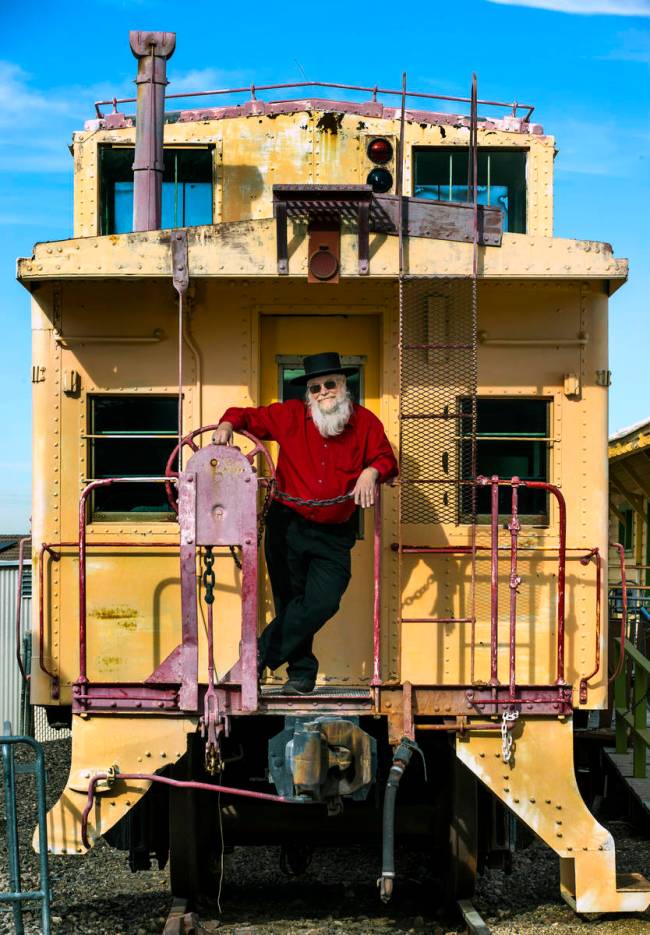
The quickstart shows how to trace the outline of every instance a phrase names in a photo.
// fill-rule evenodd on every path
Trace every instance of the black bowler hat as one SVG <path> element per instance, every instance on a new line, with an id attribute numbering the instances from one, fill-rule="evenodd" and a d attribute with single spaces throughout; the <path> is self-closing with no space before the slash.
<path id="1" fill-rule="evenodd" d="M 292 385 L 306 385 L 308 380 L 325 375 L 335 374 L 350 375 L 358 373 L 358 367 L 345 367 L 341 365 L 340 357 L 338 353 L 332 352 L 327 352 L 306 356 L 303 360 L 303 365 L 305 370 L 305 374 L 294 378 L 290 381 Z"/>

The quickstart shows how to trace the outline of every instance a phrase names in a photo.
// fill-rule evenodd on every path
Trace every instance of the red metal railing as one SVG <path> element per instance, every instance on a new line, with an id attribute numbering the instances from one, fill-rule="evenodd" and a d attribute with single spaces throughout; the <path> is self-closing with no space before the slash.
<path id="1" fill-rule="evenodd" d="M 472 556 L 479 551 L 491 551 L 490 596 L 490 685 L 495 688 L 501 684 L 498 677 L 499 620 L 498 615 L 498 553 L 504 549 L 498 544 L 499 518 L 499 487 L 508 486 L 512 488 L 511 503 L 511 517 L 508 527 L 510 534 L 510 545 L 505 547 L 510 553 L 509 675 L 508 679 L 510 698 L 505 700 L 515 702 L 516 674 L 516 628 L 517 588 L 520 583 L 518 564 L 520 523 L 519 518 L 519 489 L 524 488 L 542 489 L 555 497 L 558 507 L 558 575 L 556 613 L 557 642 L 556 647 L 556 685 L 565 687 L 565 602 L 566 580 L 566 505 L 562 492 L 554 485 L 539 481 L 524 481 L 517 477 L 505 480 L 494 475 L 490 478 L 480 476 L 472 483 L 479 487 L 490 487 L 490 546 L 441 546 L 435 547 L 406 545 L 401 547 L 402 554 L 455 554 Z M 475 623 L 474 618 L 403 618 L 402 622 L 459 623 Z"/>
<path id="2" fill-rule="evenodd" d="M 87 572 L 86 563 L 86 511 L 87 500 L 91 492 L 100 487 L 123 483 L 169 483 L 169 478 L 149 477 L 131 477 L 127 478 L 108 478 L 92 481 L 83 489 L 79 503 L 79 672 L 78 685 L 87 685 L 87 616 L 86 593 Z M 128 543 L 132 545 L 137 545 L 140 543 Z"/>
<path id="3" fill-rule="evenodd" d="M 381 684 L 381 544 L 382 517 L 381 504 L 381 485 L 377 484 L 375 490 L 374 522 L 373 561 L 373 676 L 370 686 L 377 687 Z"/>
<path id="4" fill-rule="evenodd" d="M 302 804 L 294 800 L 272 794 L 215 784 L 193 781 L 176 780 L 155 774 L 135 773 L 122 773 L 116 772 L 114 776 L 107 773 L 99 773 L 90 779 L 88 787 L 87 800 L 81 816 L 81 834 L 82 842 L 87 849 L 91 847 L 88 836 L 88 819 L 93 806 L 97 784 L 108 779 L 115 781 L 145 781 L 162 784 L 173 788 L 212 792 L 225 794 L 282 804 Z"/>
<path id="5" fill-rule="evenodd" d="M 15 620 L 16 660 L 22 678 L 24 682 L 28 681 L 30 677 L 26 671 L 22 660 L 21 647 L 22 637 L 21 633 L 22 613 L 22 590 L 23 580 L 24 550 L 25 544 L 30 541 L 30 537 L 25 537 L 20 539 L 19 546 L 18 569 L 16 595 Z"/>
<path id="6" fill-rule="evenodd" d="M 308 88 L 323 88 L 370 93 L 372 102 L 376 103 L 378 95 L 401 97 L 412 97 L 420 99 L 462 103 L 471 105 L 472 99 L 468 97 L 442 95 L 408 90 L 381 88 L 377 86 L 362 86 L 340 83 L 312 81 L 259 85 L 251 85 L 233 88 L 166 94 L 166 99 L 178 99 L 239 94 L 250 94 L 250 102 L 257 101 L 257 92 L 278 90 Z M 520 110 L 526 111 L 522 120 L 529 121 L 535 106 L 517 102 L 509 102 L 480 99 L 476 103 L 483 106 L 507 108 L 515 118 Z M 138 98 L 115 98 L 95 101 L 95 110 L 98 118 L 102 119 L 105 115 L 101 110 L 101 106 L 112 106 L 115 114 L 119 104 L 136 103 Z M 287 101 L 277 101 L 274 103 L 284 103 Z"/>
<path id="7" fill-rule="evenodd" d="M 628 602 L 625 557 L 625 551 L 624 546 L 619 543 L 612 543 L 610 546 L 618 552 L 621 577 L 621 586 L 622 608 L 620 630 L 620 643 L 618 661 L 614 671 L 609 679 L 610 684 L 619 676 L 625 662 L 625 643 L 627 628 Z"/>
<path id="8" fill-rule="evenodd" d="M 585 556 L 580 560 L 583 565 L 588 565 L 592 558 L 596 561 L 596 617 L 595 640 L 595 661 L 593 671 L 588 675 L 581 678 L 579 686 L 579 699 L 581 704 L 586 704 L 588 696 L 588 682 L 599 673 L 601 661 L 601 612 L 602 590 L 602 557 L 598 548 L 594 548 Z"/>
<path id="9" fill-rule="evenodd" d="M 83 490 L 80 497 L 78 522 L 79 536 L 78 542 L 60 542 L 55 548 L 77 548 L 79 555 L 79 675 L 75 687 L 75 701 L 82 702 L 90 697 L 87 692 L 87 550 L 89 546 L 111 548 L 126 547 L 145 548 L 172 547 L 179 548 L 178 542 L 147 542 L 127 541 L 122 539 L 87 542 L 87 500 L 94 489 L 118 483 L 176 483 L 175 479 L 142 477 L 141 478 L 107 478 L 90 482 Z M 373 672 L 371 687 L 379 687 L 381 681 L 381 486 L 376 485 L 373 538 Z M 39 662 L 42 671 L 50 677 L 58 690 L 58 677 L 45 666 L 44 655 L 44 580 L 43 559 L 46 551 L 58 562 L 60 555 L 52 544 L 44 543 L 41 547 L 39 569 L 39 641 L 40 645 Z M 113 707 L 119 707 L 122 697 L 129 702 L 151 700 L 138 695 L 136 686 L 123 686 L 121 692 L 110 691 L 105 696 L 94 692 L 93 699 L 104 698 L 111 701 Z M 212 676 L 210 672 L 210 683 L 212 686 Z M 243 640 L 248 639 L 244 633 Z"/>
<path id="10" fill-rule="evenodd" d="M 477 477 L 478 486 L 491 485 L 492 574 L 491 587 L 491 684 L 498 684 L 497 672 L 498 658 L 498 608 L 497 585 L 494 578 L 496 561 L 498 570 L 498 554 L 495 560 L 498 531 L 498 488 L 503 485 L 512 487 L 511 510 L 511 519 L 508 526 L 511 536 L 510 550 L 511 558 L 509 583 L 510 589 L 509 678 L 511 697 L 514 697 L 516 658 L 516 612 L 517 590 L 520 580 L 518 573 L 518 538 L 520 530 L 518 511 L 518 492 L 521 487 L 544 490 L 556 498 L 558 509 L 558 573 L 556 615 L 557 643 L 556 647 L 557 665 L 556 685 L 565 685 L 565 602 L 566 580 L 566 505 L 564 497 L 558 487 L 549 483 L 538 481 L 522 481 L 518 476 L 506 481 L 494 476 L 490 478 Z"/>

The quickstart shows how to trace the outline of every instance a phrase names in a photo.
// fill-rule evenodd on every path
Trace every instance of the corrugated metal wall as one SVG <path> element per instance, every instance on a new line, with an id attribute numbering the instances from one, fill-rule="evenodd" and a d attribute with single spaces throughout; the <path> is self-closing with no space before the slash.
<path id="1" fill-rule="evenodd" d="M 15 734 L 20 730 L 20 708 L 22 681 L 16 660 L 15 627 L 16 590 L 18 582 L 18 564 L 0 564 L 0 728 L 6 719 L 11 722 Z M 23 633 L 29 629 L 31 616 L 31 598 L 22 598 L 22 617 Z M 31 564 L 26 566 L 31 574 Z"/>
<path id="2" fill-rule="evenodd" d="M 18 563 L 0 563 L 0 732 L 5 721 L 10 720 L 14 734 L 28 730 L 28 726 L 21 723 L 21 703 L 22 679 L 16 662 L 15 625 L 16 591 L 18 583 Z M 38 707 L 33 710 L 33 728 L 35 738 L 40 741 L 58 740 L 71 735 L 69 730 L 53 730 L 48 726 L 45 709 Z M 21 639 L 30 631 L 31 613 L 31 595 L 22 598 Z M 31 563 L 25 563 L 23 575 L 23 594 L 31 594 Z"/>

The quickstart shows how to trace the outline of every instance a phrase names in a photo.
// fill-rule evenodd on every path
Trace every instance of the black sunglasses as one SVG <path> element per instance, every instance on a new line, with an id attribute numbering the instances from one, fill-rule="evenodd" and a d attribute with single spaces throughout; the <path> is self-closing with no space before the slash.
<path id="1" fill-rule="evenodd" d="M 322 387 L 328 390 L 335 389 L 339 381 L 332 379 L 324 381 L 322 385 L 321 383 L 312 384 L 308 387 L 310 394 L 316 395 L 320 392 Z"/>

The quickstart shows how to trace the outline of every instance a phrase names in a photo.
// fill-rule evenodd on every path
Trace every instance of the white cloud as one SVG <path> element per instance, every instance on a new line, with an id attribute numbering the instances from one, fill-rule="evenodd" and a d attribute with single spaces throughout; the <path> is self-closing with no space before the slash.
<path id="1" fill-rule="evenodd" d="M 645 31 L 638 29 L 630 29 L 622 32 L 617 35 L 617 45 L 608 53 L 603 57 L 610 60 L 629 61 L 650 64 L 650 32 Z"/>
<path id="2" fill-rule="evenodd" d="M 171 63 L 168 69 L 169 84 L 167 88 L 167 93 L 176 93 L 206 90 L 216 90 L 236 86 L 246 86 L 247 82 L 242 72 L 226 71 L 209 67 L 201 69 L 194 69 L 187 72 L 175 74 Z"/>
<path id="3" fill-rule="evenodd" d="M 73 130 L 82 128 L 85 119 L 94 116 L 93 101 L 115 95 L 127 97 L 132 93 L 124 81 L 116 87 L 110 87 L 106 84 L 85 86 L 80 85 L 53 87 L 45 92 L 35 86 L 32 76 L 19 65 L 10 61 L 0 60 L 0 172 L 67 173 L 73 170 L 68 148 Z"/>
<path id="4" fill-rule="evenodd" d="M 487 0 L 490 2 L 505 5 L 530 7 L 572 14 L 593 15 L 592 14 L 626 16 L 639 16 L 650 17 L 650 0 Z"/>

